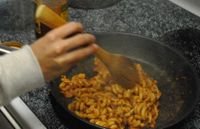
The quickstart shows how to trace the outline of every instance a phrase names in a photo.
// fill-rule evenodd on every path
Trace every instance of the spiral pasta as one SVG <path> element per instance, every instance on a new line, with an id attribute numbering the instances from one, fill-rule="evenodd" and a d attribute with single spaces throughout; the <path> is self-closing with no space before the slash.
<path id="1" fill-rule="evenodd" d="M 65 76 L 61 76 L 61 82 L 59 86 L 61 93 L 67 98 L 74 98 L 74 101 L 68 105 L 69 110 L 73 111 L 76 115 L 93 123 L 107 128 L 114 129 L 125 129 L 125 126 L 129 125 L 129 129 L 140 129 L 145 127 L 149 127 L 154 128 L 156 125 L 156 121 L 158 117 L 158 113 L 159 99 L 161 94 L 157 86 L 157 81 L 152 79 L 145 74 L 140 64 L 136 64 L 135 66 L 139 73 L 140 83 L 134 86 L 130 89 L 125 89 L 112 81 L 111 77 L 108 71 L 104 65 L 96 58 L 94 62 L 95 64 L 95 70 L 98 74 L 91 78 L 87 78 L 85 74 L 82 73 L 75 75 L 70 79 Z"/>

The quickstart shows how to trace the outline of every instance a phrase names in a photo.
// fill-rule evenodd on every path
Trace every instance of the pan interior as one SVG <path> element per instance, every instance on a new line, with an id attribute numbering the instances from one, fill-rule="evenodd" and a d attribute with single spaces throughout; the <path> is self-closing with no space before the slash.
<path id="1" fill-rule="evenodd" d="M 96 34 L 99 45 L 108 50 L 114 53 L 118 53 L 130 57 L 134 61 L 138 63 L 142 64 L 143 68 L 144 68 L 145 72 L 158 81 L 158 86 L 162 94 L 160 100 L 160 104 L 159 109 L 160 107 L 159 117 L 157 123 L 157 128 L 163 128 L 168 127 L 176 123 L 182 119 L 191 111 L 194 106 L 197 99 L 198 89 L 197 84 L 196 75 L 188 62 L 183 57 L 178 54 L 173 50 L 158 42 L 152 40 L 137 36 L 124 34 L 119 34 L 99 33 L 101 34 Z M 92 72 L 93 64 L 93 57 L 91 57 L 86 60 L 82 62 L 77 65 L 66 74 L 69 76 L 71 76 L 77 73 L 84 72 L 91 77 L 94 73 Z M 59 80 L 57 79 L 52 89 L 53 96 L 57 99 L 58 103 L 62 105 L 62 107 L 66 109 L 66 105 L 70 103 L 72 100 L 64 98 L 59 92 L 58 88 Z"/>

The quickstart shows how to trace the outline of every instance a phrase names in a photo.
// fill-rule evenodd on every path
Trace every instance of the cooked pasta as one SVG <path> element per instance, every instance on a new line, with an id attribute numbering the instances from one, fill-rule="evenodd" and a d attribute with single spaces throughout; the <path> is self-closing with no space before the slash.
<path id="1" fill-rule="evenodd" d="M 143 70 L 140 64 L 136 64 L 135 66 L 139 73 L 140 83 L 136 84 L 132 89 L 125 89 L 113 81 L 112 82 L 111 76 L 105 66 L 97 59 L 95 59 L 95 70 L 98 74 L 91 78 L 87 78 L 85 74 L 82 73 L 75 75 L 70 79 L 65 76 L 61 76 L 61 82 L 59 86 L 61 93 L 67 98 L 74 98 L 74 101 L 68 105 L 69 110 L 73 111 L 76 115 L 93 123 L 107 128 L 114 129 L 125 129 L 125 126 L 129 126 L 129 129 L 140 129 L 145 127 L 149 127 L 154 128 L 158 117 L 159 108 L 158 110 L 159 103 L 159 99 L 161 94 L 157 86 L 157 81 L 150 78 Z"/>

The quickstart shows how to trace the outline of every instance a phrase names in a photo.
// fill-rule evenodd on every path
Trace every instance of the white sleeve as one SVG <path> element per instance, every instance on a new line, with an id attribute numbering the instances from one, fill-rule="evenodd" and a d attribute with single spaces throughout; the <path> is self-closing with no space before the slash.
<path id="1" fill-rule="evenodd" d="M 37 88 L 41 87 L 45 85 L 45 81 L 41 70 L 38 62 L 35 56 L 32 51 L 31 47 L 27 45 L 22 48 L 23 49 L 18 50 L 6 55 L 0 56 L 0 105 L 4 105 L 17 96 L 21 95 L 22 94 L 35 88 Z"/>

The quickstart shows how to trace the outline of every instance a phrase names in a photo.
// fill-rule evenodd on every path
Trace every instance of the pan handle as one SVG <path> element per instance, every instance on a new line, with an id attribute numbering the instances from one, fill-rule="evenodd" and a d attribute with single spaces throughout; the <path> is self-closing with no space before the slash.
<path id="1" fill-rule="evenodd" d="M 4 45 L 0 45 L 0 55 L 4 55 L 5 54 L 10 53 L 15 50 L 18 50 L 15 48 L 9 47 Z"/>
<path id="2" fill-rule="evenodd" d="M 22 43 L 14 41 L 10 41 L 8 42 L 3 42 L 1 43 L 0 41 L 0 55 L 5 55 L 3 54 L 11 53 L 11 52 L 20 48 L 23 46 Z"/>

